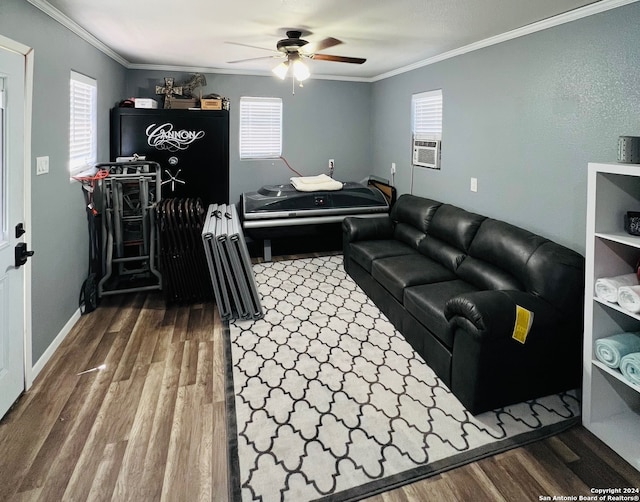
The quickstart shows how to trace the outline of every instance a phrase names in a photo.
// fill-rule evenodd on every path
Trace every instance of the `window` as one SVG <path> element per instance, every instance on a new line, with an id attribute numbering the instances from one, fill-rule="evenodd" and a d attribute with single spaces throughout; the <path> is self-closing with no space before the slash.
<path id="1" fill-rule="evenodd" d="M 412 134 L 427 135 L 431 136 L 435 139 L 441 139 L 442 133 L 442 113 L 443 103 L 441 90 L 435 90 L 412 95 Z"/>
<path id="2" fill-rule="evenodd" d="M 239 146 L 241 159 L 258 159 L 279 158 L 282 153 L 282 100 L 278 98 L 250 97 L 240 97 L 240 123 Z"/>
<path id="3" fill-rule="evenodd" d="M 97 160 L 97 132 L 96 128 L 97 84 L 95 80 L 73 71 L 70 78 L 70 118 L 69 155 L 69 169 L 72 176 L 94 166 Z"/>

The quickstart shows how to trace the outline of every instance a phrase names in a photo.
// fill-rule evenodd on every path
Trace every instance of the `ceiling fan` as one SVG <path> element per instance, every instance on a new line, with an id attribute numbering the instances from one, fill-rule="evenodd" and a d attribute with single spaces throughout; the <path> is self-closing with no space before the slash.
<path id="1" fill-rule="evenodd" d="M 276 43 L 276 47 L 277 51 L 240 43 L 229 42 L 227 43 L 266 50 L 276 53 L 274 55 L 231 61 L 227 63 L 238 63 L 256 60 L 274 58 L 285 58 L 287 59 L 275 67 L 271 70 L 280 78 L 284 80 L 292 69 L 293 76 L 296 80 L 301 81 L 307 79 L 310 75 L 309 69 L 302 59 L 306 58 L 325 61 L 338 62 L 356 64 L 363 64 L 367 59 L 361 58 L 322 54 L 318 52 L 343 43 L 342 41 L 331 37 L 326 38 L 318 42 L 310 43 L 306 40 L 302 39 L 302 31 L 298 30 L 290 30 L 286 32 L 287 38 L 280 40 Z"/>

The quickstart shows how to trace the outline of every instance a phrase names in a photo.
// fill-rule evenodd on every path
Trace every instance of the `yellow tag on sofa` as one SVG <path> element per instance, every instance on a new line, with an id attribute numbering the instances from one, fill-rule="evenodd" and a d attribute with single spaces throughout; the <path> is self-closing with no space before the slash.
<path id="1" fill-rule="evenodd" d="M 534 314 L 530 311 L 516 304 L 516 316 L 514 328 L 512 338 L 524 344 L 529 333 L 532 325 Z"/>

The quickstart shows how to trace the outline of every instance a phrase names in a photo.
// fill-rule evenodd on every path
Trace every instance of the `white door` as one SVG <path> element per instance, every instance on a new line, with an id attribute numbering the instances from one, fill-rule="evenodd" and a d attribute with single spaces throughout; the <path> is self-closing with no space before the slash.
<path id="1" fill-rule="evenodd" d="M 17 236 L 16 227 L 24 218 L 24 129 L 25 98 L 24 94 L 25 62 L 24 56 L 0 47 L 0 325 L 1 329 L 0 338 L 0 418 L 4 415 L 25 388 L 24 354 L 25 304 L 24 281 L 24 267 L 15 267 L 15 247 L 24 240 L 22 236 Z"/>

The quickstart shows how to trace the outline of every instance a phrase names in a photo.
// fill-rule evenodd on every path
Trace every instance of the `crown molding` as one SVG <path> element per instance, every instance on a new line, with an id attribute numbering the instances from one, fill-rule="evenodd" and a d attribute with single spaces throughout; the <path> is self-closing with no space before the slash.
<path id="1" fill-rule="evenodd" d="M 52 18 L 84 40 L 126 68 L 130 63 L 124 58 L 68 17 L 60 11 L 44 0 L 26 0 L 31 4 Z"/>
<path id="2" fill-rule="evenodd" d="M 600 0 L 600 1 L 519 28 L 476 42 L 397 69 L 372 77 L 370 81 L 374 82 L 388 78 L 420 68 L 448 59 L 484 48 L 560 25 L 639 1 L 640 0 Z"/>
<path id="3" fill-rule="evenodd" d="M 333 80 L 371 83 L 395 76 L 448 59 L 507 41 L 587 17 L 636 2 L 640 0 L 600 0 L 586 6 L 579 8 L 485 39 L 388 72 L 372 77 L 355 77 L 324 75 L 317 75 L 310 78 L 321 80 Z M 31 4 L 55 20 L 127 69 L 193 72 L 236 75 L 259 76 L 271 76 L 271 72 L 249 71 L 214 68 L 184 67 L 180 66 L 149 64 L 137 64 L 131 63 L 54 7 L 45 0 L 26 0 Z"/>
<path id="4" fill-rule="evenodd" d="M 127 69 L 135 70 L 156 71 L 167 71 L 191 73 L 199 73 L 220 74 L 253 76 L 266 77 L 273 77 L 272 71 L 241 70 L 204 67 L 180 66 L 171 65 L 149 64 L 132 64 L 127 65 Z M 331 80 L 342 81 L 365 82 L 372 82 L 371 78 L 361 77 L 336 76 L 330 75 L 312 75 L 308 78 L 311 80 Z"/>

